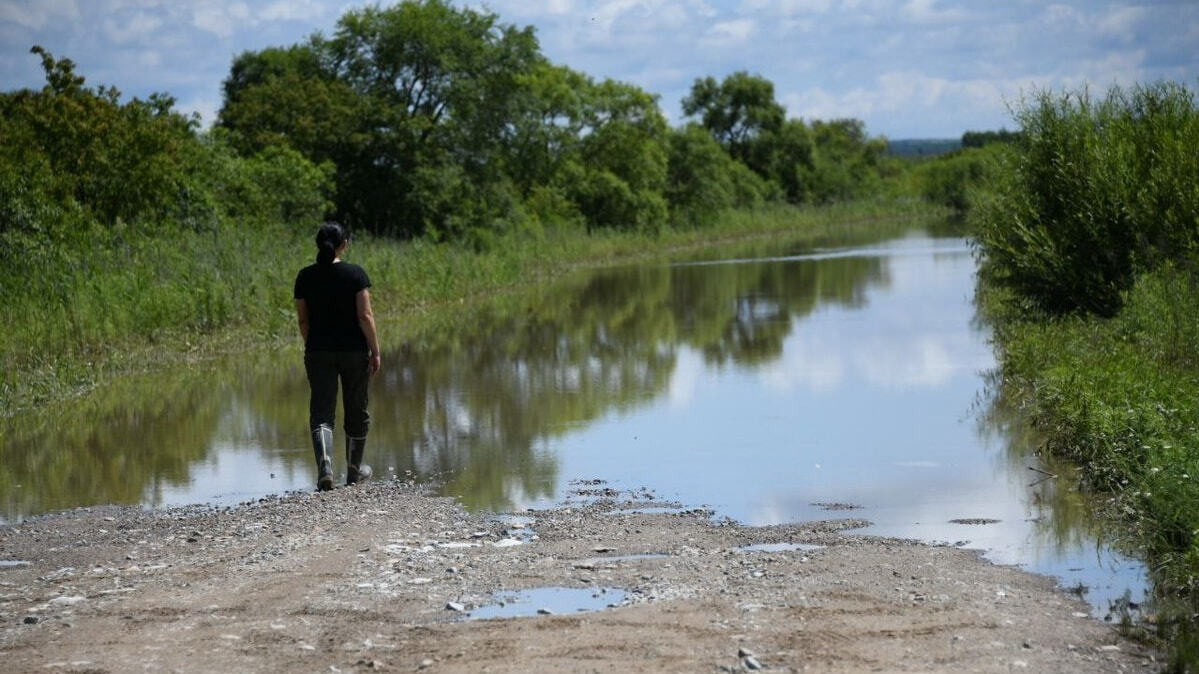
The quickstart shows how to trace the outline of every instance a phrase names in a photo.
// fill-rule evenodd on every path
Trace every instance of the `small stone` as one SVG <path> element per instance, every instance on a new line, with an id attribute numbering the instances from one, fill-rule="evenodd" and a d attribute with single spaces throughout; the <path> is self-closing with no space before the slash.
<path id="1" fill-rule="evenodd" d="M 742 662 L 746 669 L 753 670 L 761 670 L 762 666 L 756 658 L 752 656 L 743 658 Z"/>
<path id="2" fill-rule="evenodd" d="M 23 622 L 28 625 L 37 624 L 40 620 L 38 616 L 30 615 L 25 616 Z"/>
<path id="3" fill-rule="evenodd" d="M 446 602 L 445 609 L 457 612 L 461 612 L 465 610 L 465 606 L 459 602 Z"/>
<path id="4" fill-rule="evenodd" d="M 61 596 L 50 600 L 49 603 L 55 605 L 74 605 L 82 602 L 86 600 L 86 597 L 80 596 Z"/>
<path id="5" fill-rule="evenodd" d="M 548 608 L 540 608 L 536 611 L 540 615 L 553 615 L 553 611 Z"/>
<path id="6" fill-rule="evenodd" d="M 423 659 L 420 663 L 418 669 L 425 669 L 432 666 L 435 663 L 429 659 Z"/>
<path id="7" fill-rule="evenodd" d="M 756 657 L 756 654 L 747 648 L 741 647 L 738 652 L 738 657 L 741 658 L 752 657 Z"/>
<path id="8" fill-rule="evenodd" d="M 1099 647 L 1099 651 L 1112 652 L 1117 652 L 1121 650 L 1118 645 L 1106 645 Z"/>
<path id="9" fill-rule="evenodd" d="M 1032 644 L 1028 641 L 1027 640 L 1022 642 L 1022 647 L 1025 649 L 1032 649 Z"/>

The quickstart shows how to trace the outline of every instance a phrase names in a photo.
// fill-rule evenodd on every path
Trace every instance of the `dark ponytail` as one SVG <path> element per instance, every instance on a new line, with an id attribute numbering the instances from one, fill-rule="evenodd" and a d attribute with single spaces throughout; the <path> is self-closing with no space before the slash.
<path id="1" fill-rule="evenodd" d="M 319 228 L 315 238 L 318 251 L 316 262 L 320 264 L 332 264 L 336 256 L 336 251 L 350 236 L 340 224 L 332 222 L 326 222 Z"/>

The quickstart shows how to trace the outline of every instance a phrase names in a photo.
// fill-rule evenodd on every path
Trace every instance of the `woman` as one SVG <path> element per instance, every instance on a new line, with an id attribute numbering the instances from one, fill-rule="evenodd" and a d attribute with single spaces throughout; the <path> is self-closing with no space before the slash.
<path id="1" fill-rule="evenodd" d="M 342 387 L 346 441 L 346 484 L 351 485 L 369 478 L 372 469 L 362 461 L 370 420 L 368 410 L 368 381 L 381 367 L 381 356 L 369 295 L 370 279 L 362 268 L 341 259 L 350 242 L 349 233 L 338 223 L 324 223 L 316 234 L 317 262 L 304 268 L 297 275 L 294 291 L 299 327 L 305 342 L 305 367 L 311 390 L 309 422 L 318 472 L 317 488 L 322 491 L 333 489 L 332 450 L 339 379 Z"/>

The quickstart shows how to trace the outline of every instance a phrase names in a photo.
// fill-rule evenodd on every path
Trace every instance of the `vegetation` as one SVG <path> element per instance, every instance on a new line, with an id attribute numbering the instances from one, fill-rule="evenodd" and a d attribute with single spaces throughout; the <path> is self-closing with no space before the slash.
<path id="1" fill-rule="evenodd" d="M 999 198 L 982 202 L 977 235 L 986 254 L 985 272 L 992 281 L 1025 297 L 1036 307 L 1054 313 L 1082 310 L 1108 316 L 1117 312 L 1137 277 L 1170 260 L 1192 260 L 1199 244 L 1199 193 L 1194 178 L 1199 172 L 1199 118 L 1193 94 L 1177 84 L 1162 84 L 1125 91 L 1115 87 L 1104 99 L 1093 101 L 1087 92 L 1061 94 L 1041 93 L 1017 115 L 1022 128 L 1011 163 L 1000 175 Z"/>
<path id="2" fill-rule="evenodd" d="M 995 165 L 995 193 L 976 192 L 971 215 L 982 255 L 985 305 L 995 320 L 1006 388 L 1045 437 L 1045 450 L 1079 463 L 1086 485 L 1106 495 L 1110 515 L 1120 523 L 1118 542 L 1146 557 L 1155 582 L 1158 628 L 1172 648 L 1171 671 L 1199 670 L 1199 443 L 1199 322 L 1193 309 L 1199 302 L 1196 238 L 1199 233 L 1199 111 L 1192 91 L 1175 84 L 1163 83 L 1115 90 L 1096 101 L 1086 92 L 1037 94 L 1016 114 L 1021 127 Z"/>
<path id="3" fill-rule="evenodd" d="M 407 0 L 388 8 L 370 7 L 345 13 L 331 37 L 316 35 L 300 45 L 244 53 L 233 61 L 217 128 L 204 133 L 164 94 L 123 102 L 115 87 L 88 87 L 69 59 L 57 59 L 36 46 L 48 79 L 44 89 L 0 93 L 0 287 L 6 298 L 0 317 L 10 327 L 0 339 L 0 398 L 6 411 L 94 383 L 164 349 L 291 333 L 291 277 L 308 259 L 313 226 L 329 216 L 345 221 L 381 256 L 372 268 L 380 299 L 396 298 L 395 310 L 496 288 L 617 251 L 630 254 L 650 248 L 744 231 L 747 223 L 773 231 L 815 217 L 794 207 L 871 197 L 885 180 L 884 140 L 868 138 L 857 120 L 807 123 L 787 118 L 767 79 L 743 73 L 697 80 L 692 97 L 704 122 L 669 128 L 654 96 L 629 84 L 594 79 L 546 60 L 531 29 L 504 25 L 495 14 L 454 7 L 444 0 Z M 869 204 L 853 212 L 876 214 Z"/>

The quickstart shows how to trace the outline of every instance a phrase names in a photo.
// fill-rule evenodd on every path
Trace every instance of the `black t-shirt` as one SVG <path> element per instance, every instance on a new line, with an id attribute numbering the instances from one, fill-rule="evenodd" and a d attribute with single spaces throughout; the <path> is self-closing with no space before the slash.
<path id="1" fill-rule="evenodd" d="M 294 298 L 305 300 L 309 318 L 309 327 L 306 343 L 306 351 L 369 351 L 369 345 L 358 323 L 356 297 L 357 293 L 371 285 L 369 277 L 361 267 L 347 262 L 337 262 L 330 264 L 314 264 L 304 268 L 298 273 L 295 283 Z"/>

